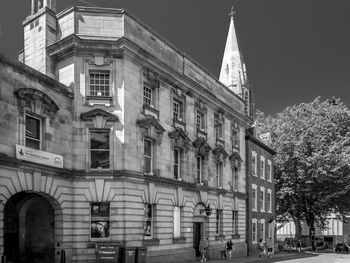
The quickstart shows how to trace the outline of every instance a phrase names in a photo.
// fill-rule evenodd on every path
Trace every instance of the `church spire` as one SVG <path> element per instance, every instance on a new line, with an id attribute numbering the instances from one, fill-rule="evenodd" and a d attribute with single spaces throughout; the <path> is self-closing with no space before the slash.
<path id="1" fill-rule="evenodd" d="M 246 113 L 250 115 L 250 97 L 246 74 L 245 64 L 244 64 L 240 50 L 238 39 L 236 32 L 235 25 L 235 13 L 236 13 L 233 6 L 229 14 L 230 18 L 230 24 L 225 47 L 220 74 L 219 81 L 225 85 L 231 90 L 242 98 L 246 103 Z"/>
<path id="2" fill-rule="evenodd" d="M 245 72 L 243 63 L 240 52 L 239 45 L 234 23 L 234 18 L 235 12 L 232 6 L 230 14 L 230 24 L 226 42 L 225 50 L 224 52 L 220 74 L 219 80 L 237 94 L 242 96 L 242 84 L 245 84 Z"/>

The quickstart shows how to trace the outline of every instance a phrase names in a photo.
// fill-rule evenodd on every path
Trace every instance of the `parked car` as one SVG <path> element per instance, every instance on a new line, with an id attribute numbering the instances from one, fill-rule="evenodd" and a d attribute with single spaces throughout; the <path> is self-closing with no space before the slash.
<path id="1" fill-rule="evenodd" d="M 335 252 L 341 252 L 343 251 L 348 252 L 350 248 L 349 244 L 345 243 L 337 243 L 334 248 Z"/>

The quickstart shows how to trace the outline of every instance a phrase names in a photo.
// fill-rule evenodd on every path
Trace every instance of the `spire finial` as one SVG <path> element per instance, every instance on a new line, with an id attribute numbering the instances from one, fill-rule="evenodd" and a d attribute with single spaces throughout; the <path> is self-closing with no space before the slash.
<path id="1" fill-rule="evenodd" d="M 233 18 L 236 12 L 234 9 L 233 5 L 231 8 L 231 13 L 230 11 L 229 16 L 231 16 L 231 18 Z"/>

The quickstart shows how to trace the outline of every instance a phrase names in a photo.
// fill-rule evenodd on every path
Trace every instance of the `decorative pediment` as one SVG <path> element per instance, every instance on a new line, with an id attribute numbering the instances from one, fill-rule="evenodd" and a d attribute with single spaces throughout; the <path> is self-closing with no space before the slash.
<path id="1" fill-rule="evenodd" d="M 21 113 L 23 113 L 25 108 L 29 108 L 33 112 L 39 115 L 45 115 L 49 116 L 50 120 L 50 124 L 52 124 L 54 117 L 56 113 L 59 109 L 58 105 L 55 103 L 53 99 L 43 92 L 39 90 L 30 88 L 22 88 L 15 92 L 16 96 L 17 94 L 19 108 Z"/>
<path id="2" fill-rule="evenodd" d="M 215 121 L 218 121 L 223 122 L 224 120 L 224 111 L 221 109 L 219 109 L 214 113 Z"/>
<path id="3" fill-rule="evenodd" d="M 102 109 L 98 108 L 99 109 L 94 109 L 90 111 L 81 114 L 81 119 L 85 121 L 91 121 L 95 129 L 96 128 L 107 128 L 109 127 L 106 127 L 111 125 L 111 123 L 116 122 L 120 123 L 118 116 L 115 115 Z M 121 128 L 122 127 L 117 127 L 117 129 Z"/>
<path id="4" fill-rule="evenodd" d="M 217 147 L 213 149 L 213 153 L 215 157 L 216 160 L 222 162 L 226 159 L 228 155 L 224 148 L 221 146 L 215 146 Z"/>
<path id="5" fill-rule="evenodd" d="M 138 120 L 137 121 L 137 125 L 141 128 L 142 136 L 145 137 L 149 138 L 156 141 L 158 143 L 160 143 L 164 132 L 165 130 L 161 125 L 155 118 L 151 117 L 146 117 L 146 118 Z"/>
<path id="6" fill-rule="evenodd" d="M 203 101 L 199 99 L 195 101 L 195 106 L 197 110 L 198 111 L 202 112 L 206 112 L 207 110 L 207 109 L 204 105 Z"/>
<path id="7" fill-rule="evenodd" d="M 144 80 L 150 88 L 158 88 L 159 86 L 159 78 L 157 74 L 151 71 L 147 68 L 146 68 L 143 74 L 144 76 Z"/>
<path id="8" fill-rule="evenodd" d="M 230 162 L 231 160 L 231 165 L 237 167 L 239 167 L 243 161 L 238 152 L 233 152 L 229 157 Z"/>
<path id="9" fill-rule="evenodd" d="M 211 148 L 207 142 L 206 139 L 199 137 L 193 143 L 193 145 L 196 150 L 197 154 L 203 157 L 207 157 L 211 149 Z"/>
<path id="10" fill-rule="evenodd" d="M 183 149 L 188 150 L 191 148 L 191 141 L 187 135 L 182 129 L 176 128 L 176 129 L 168 134 L 169 136 L 172 140 L 173 147 L 179 148 Z"/>

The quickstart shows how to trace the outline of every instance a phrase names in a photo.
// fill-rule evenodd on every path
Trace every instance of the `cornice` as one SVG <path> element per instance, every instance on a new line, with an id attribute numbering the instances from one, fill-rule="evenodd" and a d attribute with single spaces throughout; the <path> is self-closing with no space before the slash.
<path id="1" fill-rule="evenodd" d="M 39 82 L 43 83 L 45 85 L 49 86 L 55 91 L 71 99 L 75 98 L 74 97 L 74 93 L 70 90 L 70 88 L 50 77 L 22 63 L 9 58 L 0 53 L 0 64 L 2 64 L 6 65 L 10 67 L 15 71 L 25 75 L 38 81 Z"/>

